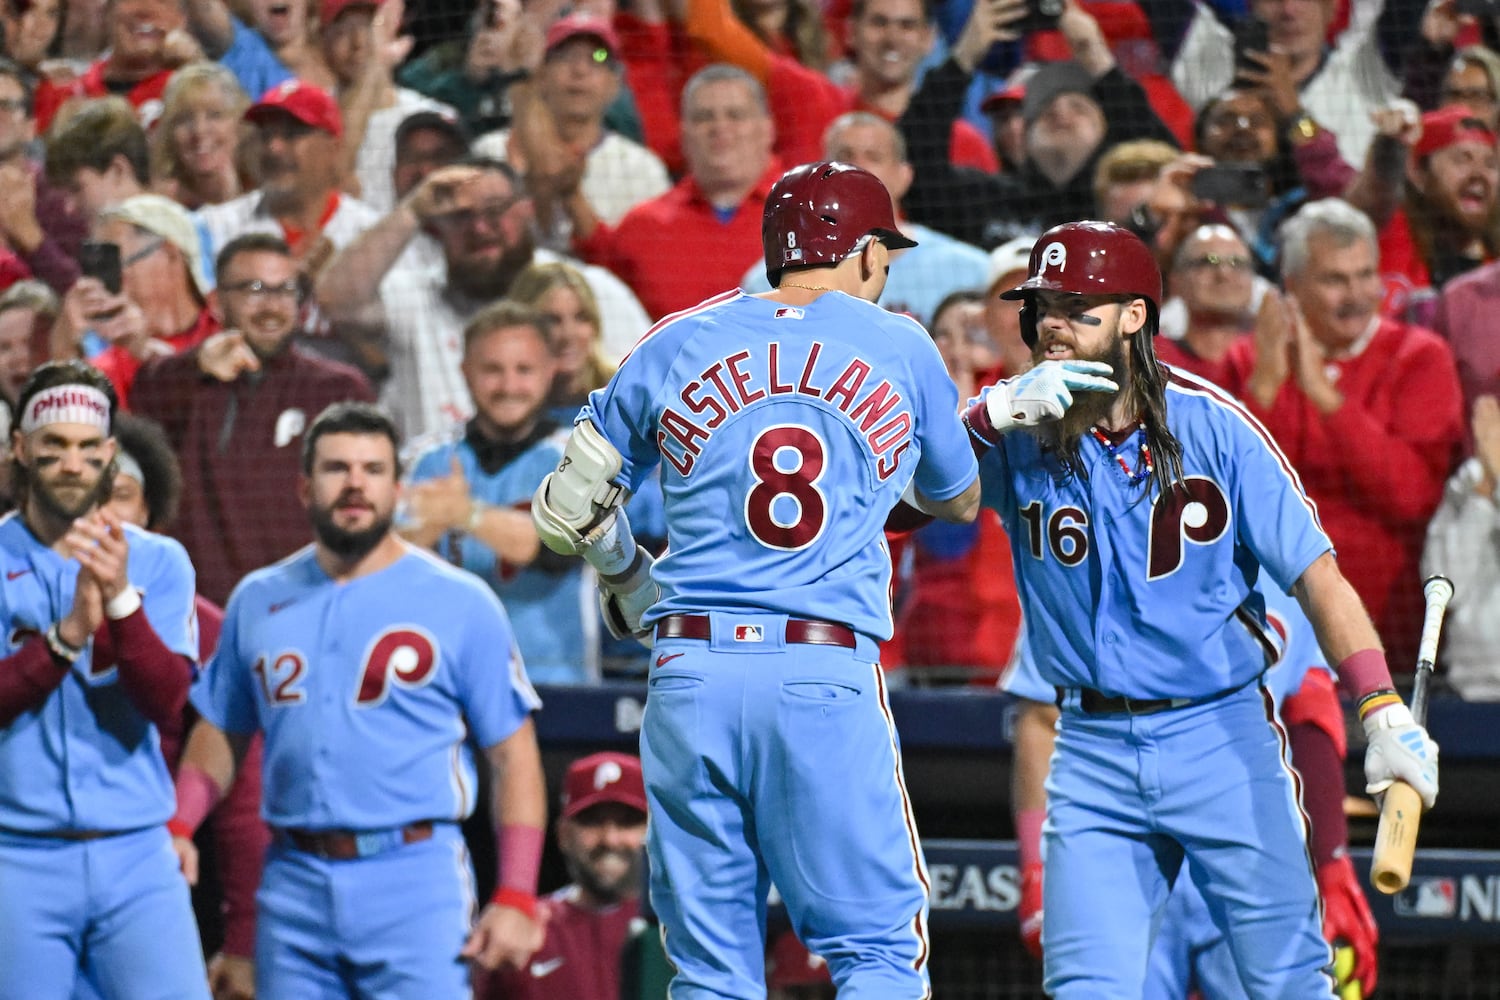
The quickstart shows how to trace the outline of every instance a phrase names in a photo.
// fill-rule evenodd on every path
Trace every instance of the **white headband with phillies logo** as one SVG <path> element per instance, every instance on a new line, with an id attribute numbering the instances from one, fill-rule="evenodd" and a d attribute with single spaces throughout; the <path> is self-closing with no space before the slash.
<path id="1" fill-rule="evenodd" d="M 95 427 L 107 435 L 110 430 L 110 405 L 107 396 L 98 389 L 83 384 L 65 384 L 45 389 L 29 400 L 21 418 L 19 428 L 23 434 L 29 434 L 44 426 L 59 423 L 76 423 Z"/>

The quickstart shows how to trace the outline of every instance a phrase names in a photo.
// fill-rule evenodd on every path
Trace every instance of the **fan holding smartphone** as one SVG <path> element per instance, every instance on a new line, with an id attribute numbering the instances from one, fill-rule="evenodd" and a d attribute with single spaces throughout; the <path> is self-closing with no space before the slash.
<path id="1" fill-rule="evenodd" d="M 160 195 L 137 195 L 104 209 L 98 216 L 93 239 L 84 243 L 79 257 L 82 275 L 65 297 L 52 339 L 53 357 L 85 356 L 111 378 L 121 399 L 126 401 L 138 367 L 150 358 L 193 347 L 219 327 L 206 303 L 210 285 L 205 272 L 197 226 L 184 207 Z"/>

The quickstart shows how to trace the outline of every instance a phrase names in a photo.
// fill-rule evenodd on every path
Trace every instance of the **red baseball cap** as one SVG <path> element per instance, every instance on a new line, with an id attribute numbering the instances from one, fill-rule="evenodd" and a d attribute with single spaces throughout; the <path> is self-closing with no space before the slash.
<path id="1" fill-rule="evenodd" d="M 591 14 L 583 13 L 573 13 L 554 21 L 548 28 L 545 38 L 545 53 L 550 53 L 556 48 L 575 37 L 586 36 L 598 39 L 613 59 L 618 56 L 620 46 L 619 39 L 610 21 Z"/>
<path id="2" fill-rule="evenodd" d="M 317 86 L 294 78 L 281 83 L 267 92 L 245 112 L 244 119 L 258 125 L 274 114 L 286 114 L 309 126 L 326 132 L 335 137 L 342 136 L 342 121 L 339 106 L 332 96 Z"/>
<path id="3" fill-rule="evenodd" d="M 596 805 L 607 803 L 621 804 L 645 813 L 647 805 L 639 759 L 626 753 L 602 752 L 582 758 L 571 765 L 565 776 L 561 815 L 565 818 L 572 817 Z"/>
<path id="4" fill-rule="evenodd" d="M 384 0 L 322 0 L 319 13 L 320 25 L 326 27 L 333 23 L 346 10 L 357 7 L 363 7 L 378 8 Z"/>
<path id="5" fill-rule="evenodd" d="M 981 111 L 987 113 L 995 111 L 1006 105 L 1011 104 L 1018 108 L 1023 101 L 1026 91 L 1025 82 L 1006 83 L 985 97 L 980 106 Z"/>
<path id="6" fill-rule="evenodd" d="M 1413 150 L 1413 158 L 1419 161 L 1438 151 L 1461 142 L 1471 141 L 1494 147 L 1498 144 L 1496 135 L 1467 106 L 1455 105 L 1427 113 L 1422 116 L 1422 134 Z"/>
<path id="7" fill-rule="evenodd" d="M 832 983 L 826 960 L 811 954 L 791 930 L 781 934 L 774 943 L 767 964 L 767 986 L 771 988 L 782 988 L 794 986 Z"/>

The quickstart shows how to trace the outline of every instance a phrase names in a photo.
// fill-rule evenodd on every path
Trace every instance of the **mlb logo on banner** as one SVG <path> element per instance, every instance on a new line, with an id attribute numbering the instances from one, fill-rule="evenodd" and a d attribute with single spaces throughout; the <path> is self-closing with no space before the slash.
<path id="1" fill-rule="evenodd" d="M 1392 899 L 1394 912 L 1400 917 L 1452 919 L 1457 913 L 1458 894 L 1455 880 L 1451 877 L 1414 878 L 1408 887 Z"/>
<path id="2" fill-rule="evenodd" d="M 734 640 L 738 642 L 762 642 L 764 637 L 762 627 L 758 625 L 738 624 L 734 626 Z"/>

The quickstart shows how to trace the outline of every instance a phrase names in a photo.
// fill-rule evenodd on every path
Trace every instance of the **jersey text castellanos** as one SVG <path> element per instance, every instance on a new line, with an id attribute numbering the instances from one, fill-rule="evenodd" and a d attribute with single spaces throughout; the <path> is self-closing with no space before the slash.
<path id="1" fill-rule="evenodd" d="M 633 490 L 660 460 L 669 534 L 669 552 L 654 567 L 663 598 L 644 616 L 647 623 L 673 612 L 745 609 L 838 621 L 874 638 L 887 638 L 892 630 L 888 596 L 890 564 L 880 527 L 913 478 L 921 493 L 939 502 L 961 494 L 976 474 L 973 454 L 956 417 L 957 393 L 928 334 L 914 321 L 842 292 L 828 292 L 798 308 L 734 291 L 663 320 L 631 353 L 609 385 L 593 393 L 583 413 L 625 457 L 621 481 Z"/>

